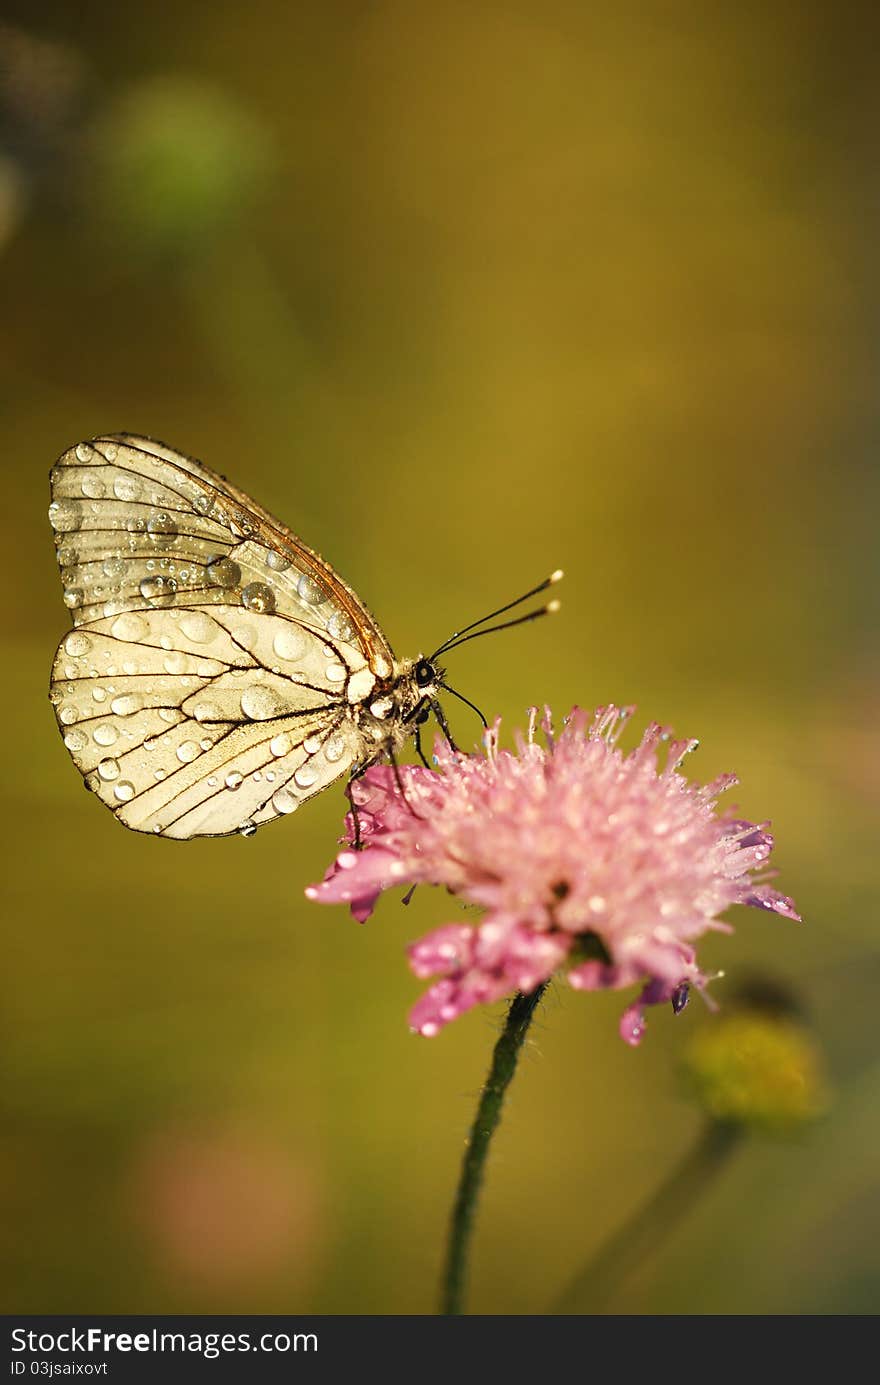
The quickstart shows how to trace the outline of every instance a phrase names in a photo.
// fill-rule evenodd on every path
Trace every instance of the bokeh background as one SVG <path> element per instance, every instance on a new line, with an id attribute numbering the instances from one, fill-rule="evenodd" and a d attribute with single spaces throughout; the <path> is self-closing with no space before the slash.
<path id="1" fill-rule="evenodd" d="M 332 857 L 344 806 L 340 788 L 253 839 L 169 844 L 124 832 L 83 789 L 58 739 L 46 693 L 52 651 L 67 628 L 46 514 L 48 466 L 67 444 L 120 428 L 159 436 L 229 475 L 328 556 L 371 604 L 399 652 L 415 652 L 562 564 L 561 616 L 457 652 L 450 677 L 511 727 L 532 703 L 624 701 L 702 741 L 691 775 L 738 770 L 742 811 L 775 822 L 781 882 L 802 907 L 804 926 L 740 909 L 735 937 L 709 940 L 700 957 L 735 980 L 756 969 L 796 989 L 825 1051 L 834 1097 L 826 1118 L 795 1142 L 750 1142 L 609 1305 L 617 1313 L 842 1313 L 877 1309 L 880 1103 L 876 813 L 878 796 L 877 483 L 880 441 L 876 13 L 870 6 L 799 3 L 391 3 L 188 0 L 160 5 L 5 3 L 0 22 L 0 406 L 7 585 L 2 625 L 4 969 L 0 1191 L 6 1311 L 432 1312 L 445 1225 L 465 1135 L 504 1007 L 469 1015 L 431 1042 L 408 1034 L 405 1013 L 420 989 L 405 966 L 404 943 L 456 914 L 452 900 L 420 890 L 408 911 L 387 898 L 366 928 L 302 898 Z M 475 1246 L 473 1311 L 537 1313 L 690 1148 L 701 1119 L 680 1095 L 675 1063 L 688 1029 L 714 1022 L 697 1002 L 679 1020 L 658 1009 L 641 1050 L 627 1050 L 615 1033 L 622 997 L 577 995 L 558 984 L 544 1005 L 494 1153 Z M 476 742 L 476 721 L 454 704 L 449 713 L 463 743 Z"/>

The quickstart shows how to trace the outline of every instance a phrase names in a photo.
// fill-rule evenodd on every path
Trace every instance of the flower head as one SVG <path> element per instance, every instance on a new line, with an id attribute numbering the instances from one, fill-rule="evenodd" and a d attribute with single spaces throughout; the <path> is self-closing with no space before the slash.
<path id="1" fill-rule="evenodd" d="M 717 1024 L 696 1030 L 681 1055 L 681 1073 L 687 1092 L 714 1121 L 773 1134 L 794 1133 L 819 1117 L 830 1103 L 822 1055 L 815 1040 L 803 1024 L 790 1015 L 774 1014 L 757 1008 L 735 1008 Z"/>
<path id="2" fill-rule="evenodd" d="M 537 712 L 532 713 L 527 737 L 517 736 L 516 753 L 500 749 L 498 726 L 486 733 L 485 756 L 463 756 L 438 740 L 435 752 L 438 771 L 417 767 L 374 766 L 352 786 L 363 850 L 343 849 L 321 884 L 309 888 L 306 895 L 321 902 L 347 902 L 358 920 L 366 920 L 383 890 L 403 884 L 433 883 L 486 911 L 476 926 L 455 922 L 435 930 L 410 946 L 410 964 L 417 977 L 439 977 L 412 1009 L 412 1026 L 427 1036 L 477 1004 L 535 988 L 563 966 L 576 989 L 621 988 L 642 982 L 641 995 L 624 1013 L 620 1034 L 633 1045 L 642 1037 L 645 1005 L 671 999 L 676 1012 L 684 1007 L 690 985 L 702 989 L 708 980 L 697 967 L 693 942 L 708 930 L 732 931 L 718 916 L 731 904 L 744 902 L 797 920 L 793 902 L 766 884 L 766 865 L 774 842 L 766 827 L 716 813 L 717 799 L 736 779 L 728 774 L 703 787 L 687 781 L 679 767 L 696 741 L 673 741 L 660 724 L 649 725 L 636 749 L 624 754 L 616 742 L 632 710 L 608 706 L 590 716 L 576 708 L 555 735 L 548 710 L 542 722 L 544 745 L 536 737 Z M 349 814 L 349 842 L 354 840 L 354 822 Z"/>

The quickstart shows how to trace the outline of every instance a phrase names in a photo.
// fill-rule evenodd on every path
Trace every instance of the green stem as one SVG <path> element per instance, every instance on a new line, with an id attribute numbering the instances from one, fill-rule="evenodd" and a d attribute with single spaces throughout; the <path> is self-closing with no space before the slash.
<path id="1" fill-rule="evenodd" d="M 442 1291 L 441 1312 L 446 1315 L 461 1315 L 463 1311 L 468 1251 L 485 1164 L 492 1136 L 500 1121 L 505 1094 L 516 1069 L 519 1053 L 535 1011 L 546 988 L 545 982 L 529 995 L 517 994 L 511 1002 L 503 1031 L 496 1044 L 488 1077 L 482 1092 L 466 1149 L 452 1214 Z"/>
<path id="2" fill-rule="evenodd" d="M 741 1130 L 737 1127 L 709 1121 L 704 1127 L 696 1143 L 657 1191 L 607 1242 L 574 1278 L 548 1311 L 552 1315 L 600 1313 L 642 1261 L 655 1251 L 725 1164 L 740 1142 Z"/>

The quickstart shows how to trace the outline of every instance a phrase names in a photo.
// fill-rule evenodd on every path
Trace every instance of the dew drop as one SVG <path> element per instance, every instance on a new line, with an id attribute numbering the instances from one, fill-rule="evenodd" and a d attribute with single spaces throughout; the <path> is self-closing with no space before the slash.
<path id="1" fill-rule="evenodd" d="M 117 556 L 111 556 L 104 560 L 102 567 L 104 575 L 113 580 L 121 578 L 125 571 L 125 563 L 123 559 Z"/>
<path id="2" fill-rule="evenodd" d="M 318 773 L 308 764 L 304 764 L 297 769 L 294 774 L 294 781 L 302 788 L 307 789 L 316 783 L 318 779 Z"/>
<path id="3" fill-rule="evenodd" d="M 106 460 L 111 462 L 115 460 L 117 455 L 117 445 L 112 442 L 105 442 L 103 450 Z"/>
<path id="4" fill-rule="evenodd" d="M 148 634 L 149 626 L 144 617 L 136 613 L 124 613 L 115 619 L 111 628 L 111 633 L 115 638 L 129 642 L 136 642 L 142 639 Z"/>
<path id="5" fill-rule="evenodd" d="M 100 704 L 107 700 L 107 691 L 102 687 L 96 687 L 92 689 L 92 698 L 94 702 Z"/>
<path id="6" fill-rule="evenodd" d="M 86 634 L 79 632 L 71 632 L 66 638 L 64 642 L 64 646 L 66 653 L 76 658 L 83 656 L 91 650 L 92 646 L 92 641 Z"/>
<path id="7" fill-rule="evenodd" d="M 98 773 L 101 779 L 105 781 L 112 781 L 118 778 L 119 774 L 119 765 L 116 759 L 110 758 L 105 758 L 100 761 L 98 765 Z"/>
<path id="8" fill-rule="evenodd" d="M 113 489 L 115 497 L 121 501 L 126 502 L 131 502 L 138 499 L 138 486 L 135 476 L 119 475 L 113 480 Z"/>
<path id="9" fill-rule="evenodd" d="M 115 698 L 111 703 L 111 710 L 115 716 L 129 716 L 141 710 L 142 704 L 142 699 L 134 694 L 126 694 Z"/>
<path id="10" fill-rule="evenodd" d="M 333 682 L 344 682 L 347 676 L 347 669 L 341 664 L 334 662 L 329 665 L 326 670 L 326 676 L 328 681 Z"/>
<path id="11" fill-rule="evenodd" d="M 320 605 L 329 599 L 329 593 L 327 589 L 308 574 L 302 574 L 297 583 L 297 591 L 300 598 L 304 603 L 311 605 Z"/>
<path id="12" fill-rule="evenodd" d="M 89 462 L 92 449 L 87 443 L 81 442 L 76 447 L 75 451 L 77 459 L 82 462 Z"/>
<path id="13" fill-rule="evenodd" d="M 128 802 L 134 797 L 135 791 L 133 784 L 126 780 L 122 780 L 115 785 L 114 792 L 116 798 L 121 802 Z"/>
<path id="14" fill-rule="evenodd" d="M 243 775 L 237 771 L 231 771 L 226 776 L 224 782 L 227 789 L 234 791 L 240 788 L 243 781 Z"/>
<path id="15" fill-rule="evenodd" d="M 177 713 L 173 708 L 167 707 L 162 707 L 158 709 L 159 718 L 169 724 L 175 724 L 178 719 Z"/>
<path id="16" fill-rule="evenodd" d="M 73 707 L 69 706 L 62 706 L 59 710 L 58 716 L 62 724 L 69 725 L 76 721 L 77 717 L 76 711 Z"/>
<path id="17" fill-rule="evenodd" d="M 274 690 L 261 685 L 255 685 L 244 690 L 241 697 L 241 709 L 243 714 L 252 720 L 267 720 L 281 713 L 284 709 L 284 705 Z"/>
<path id="18" fill-rule="evenodd" d="M 269 748 L 273 756 L 277 757 L 281 757 L 287 754 L 292 748 L 292 743 L 290 737 L 286 734 L 282 734 L 271 740 Z"/>
<path id="19" fill-rule="evenodd" d="M 147 524 L 147 533 L 152 544 L 159 549 L 167 549 L 172 547 L 179 536 L 177 527 L 173 519 L 165 511 L 161 511 L 150 518 Z"/>
<path id="20" fill-rule="evenodd" d="M 81 481 L 81 489 L 84 496 L 90 499 L 100 499 L 104 497 L 105 493 L 105 487 L 100 476 L 93 474 L 86 474 Z"/>
<path id="21" fill-rule="evenodd" d="M 94 729 L 92 734 L 95 743 L 103 747 L 108 747 L 115 743 L 118 738 L 118 730 L 110 723 L 101 723 Z"/>
<path id="22" fill-rule="evenodd" d="M 58 532 L 72 532 L 80 528 L 82 521 L 82 513 L 80 507 L 73 501 L 69 500 L 53 501 L 49 508 L 49 518 L 53 528 Z"/>
<path id="23" fill-rule="evenodd" d="M 240 835 L 245 838 L 249 838 L 255 835 L 258 826 L 252 822 L 247 822 L 238 829 Z"/>
<path id="24" fill-rule="evenodd" d="M 71 609 L 77 609 L 83 605 L 84 595 L 82 588 L 74 587 L 65 589 L 63 596 L 64 604 Z"/>
<path id="25" fill-rule="evenodd" d="M 250 651 L 254 648 L 258 641 L 258 633 L 256 629 L 251 626 L 241 626 L 231 632 L 233 639 L 244 649 Z"/>
<path id="26" fill-rule="evenodd" d="M 307 638 L 297 626 L 290 624 L 281 628 L 275 636 L 273 642 L 274 653 L 281 659 L 287 661 L 294 661 L 301 657 L 307 646 Z"/>
<path id="27" fill-rule="evenodd" d="M 72 752 L 80 752 L 84 750 L 88 743 L 88 738 L 82 730 L 75 728 L 65 733 L 63 738 L 65 746 Z"/>
<path id="28" fill-rule="evenodd" d="M 303 743 L 303 747 L 307 754 L 312 755 L 318 752 L 321 748 L 322 741 L 317 737 L 311 736 L 305 739 Z"/>
<path id="29" fill-rule="evenodd" d="M 279 813 L 284 814 L 288 814 L 294 812 L 300 805 L 300 799 L 286 787 L 282 787 L 274 793 L 271 800 L 273 808 Z"/>
<path id="30" fill-rule="evenodd" d="M 201 702 L 194 707 L 193 712 L 195 718 L 197 722 L 218 721 L 222 719 L 222 715 L 221 710 L 217 704 L 209 702 Z"/>
<path id="31" fill-rule="evenodd" d="M 166 671 L 172 675 L 180 675 L 187 669 L 187 657 L 178 651 L 173 651 L 165 656 L 163 663 Z"/>
<path id="32" fill-rule="evenodd" d="M 271 588 L 261 582 L 252 582 L 243 588 L 241 595 L 242 605 L 248 610 L 260 614 L 271 614 L 275 608 L 275 597 Z"/>
<path id="33" fill-rule="evenodd" d="M 206 574 L 209 584 L 225 589 L 233 588 L 239 585 L 241 578 L 241 570 L 238 564 L 229 557 L 222 555 L 211 558 L 206 567 Z"/>
<path id="34" fill-rule="evenodd" d="M 287 558 L 280 553 L 274 550 L 268 550 L 266 558 L 266 563 L 269 568 L 276 572 L 285 572 L 291 565 Z"/>
<path id="35" fill-rule="evenodd" d="M 167 607 L 172 603 L 177 589 L 177 583 L 174 578 L 157 575 L 143 578 L 139 585 L 140 595 L 154 607 Z"/>
<path id="36" fill-rule="evenodd" d="M 57 550 L 57 559 L 59 564 L 62 569 L 74 567 L 79 561 L 79 552 L 74 547 L 64 546 Z"/>
<path id="37" fill-rule="evenodd" d="M 336 611 L 327 622 L 327 633 L 333 638 L 352 642 L 356 639 L 355 632 L 348 618 L 341 612 Z"/>
<path id="38" fill-rule="evenodd" d="M 176 752 L 178 759 L 183 763 L 190 763 L 196 759 L 200 753 L 198 745 L 194 741 L 188 740 L 179 745 Z"/>
<path id="39" fill-rule="evenodd" d="M 346 745 L 344 738 L 340 736 L 333 736 L 325 742 L 324 751 L 325 757 L 329 763 L 334 763 L 340 760 L 345 753 Z"/>
<path id="40" fill-rule="evenodd" d="M 254 532 L 254 525 L 247 513 L 240 510 L 235 510 L 230 512 L 228 519 L 229 527 L 234 536 L 244 538 L 250 535 Z"/>
<path id="41" fill-rule="evenodd" d="M 202 612 L 197 611 L 193 612 L 186 612 L 181 619 L 181 630 L 187 639 L 195 643 L 208 643 L 216 639 L 218 632 L 218 626 L 209 616 Z"/>

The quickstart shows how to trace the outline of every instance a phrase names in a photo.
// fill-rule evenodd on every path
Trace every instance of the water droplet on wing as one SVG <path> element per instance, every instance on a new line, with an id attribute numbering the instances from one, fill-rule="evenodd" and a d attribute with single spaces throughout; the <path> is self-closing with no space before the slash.
<path id="1" fill-rule="evenodd" d="M 252 582 L 243 588 L 241 595 L 242 605 L 248 610 L 260 614 L 270 614 L 274 612 L 275 606 L 275 597 L 272 589 L 265 584 L 258 582 Z"/>
<path id="2" fill-rule="evenodd" d="M 172 604 L 177 588 L 176 579 L 160 575 L 144 577 L 139 584 L 140 595 L 154 607 L 166 607 Z"/>
<path id="3" fill-rule="evenodd" d="M 297 660 L 302 656 L 307 646 L 307 638 L 303 632 L 297 625 L 287 624 L 275 635 L 273 642 L 273 650 L 278 657 L 288 662 Z"/>
<path id="4" fill-rule="evenodd" d="M 282 814 L 288 814 L 294 812 L 300 805 L 300 800 L 287 787 L 282 787 L 273 794 L 271 801 L 273 806 L 276 811 Z"/>
<path id="5" fill-rule="evenodd" d="M 207 643 L 215 639 L 218 634 L 218 628 L 215 622 L 202 611 L 189 611 L 182 614 L 180 628 L 186 638 L 195 643 Z"/>
<path id="6" fill-rule="evenodd" d="M 148 537 L 155 548 L 160 549 L 167 549 L 173 546 L 179 535 L 177 525 L 170 515 L 161 511 L 150 518 L 147 524 Z"/>
<path id="7" fill-rule="evenodd" d="M 325 587 L 308 574 L 302 574 L 297 583 L 297 591 L 301 600 L 305 603 L 311 605 L 319 605 L 329 599 L 329 592 Z"/>
<path id="8" fill-rule="evenodd" d="M 92 647 L 92 641 L 86 634 L 79 632 L 71 632 L 66 638 L 64 642 L 64 647 L 66 652 L 73 657 L 80 657 L 88 653 Z"/>
<path id="9" fill-rule="evenodd" d="M 69 500 L 53 501 L 49 508 L 49 520 L 56 532 L 71 532 L 79 529 L 82 521 L 82 512 L 80 507 L 76 502 Z"/>
<path id="10" fill-rule="evenodd" d="M 206 567 L 206 576 L 209 584 L 225 589 L 237 587 L 241 580 L 241 570 L 238 564 L 227 556 L 221 555 L 210 559 Z"/>

